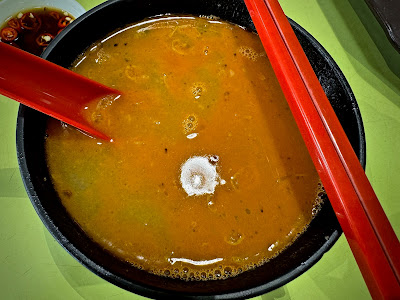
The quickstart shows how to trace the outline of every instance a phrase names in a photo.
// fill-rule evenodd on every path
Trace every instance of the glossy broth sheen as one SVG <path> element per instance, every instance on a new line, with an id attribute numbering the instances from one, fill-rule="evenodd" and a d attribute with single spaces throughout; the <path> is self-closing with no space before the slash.
<path id="1" fill-rule="evenodd" d="M 160 275 L 199 280 L 226 278 L 259 265 L 276 255 L 295 240 L 311 221 L 318 201 L 319 180 L 278 83 L 257 35 L 231 24 L 203 18 L 185 17 L 167 17 L 145 21 L 116 32 L 86 51 L 73 66 L 74 71 L 122 91 L 123 95 L 117 100 L 104 99 L 91 105 L 84 112 L 98 127 L 114 139 L 113 143 L 91 138 L 74 129 L 54 120 L 49 121 L 46 144 L 47 158 L 52 180 L 65 208 L 90 237 L 115 255 L 141 268 Z"/>

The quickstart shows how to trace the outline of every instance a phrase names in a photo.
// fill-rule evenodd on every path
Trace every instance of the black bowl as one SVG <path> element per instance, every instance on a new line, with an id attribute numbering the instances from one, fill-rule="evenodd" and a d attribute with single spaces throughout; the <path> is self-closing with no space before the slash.
<path id="1" fill-rule="evenodd" d="M 172 297 L 176 298 L 193 297 L 213 299 L 220 298 L 245 298 L 262 294 L 281 286 L 303 273 L 319 260 L 322 256 L 335 242 L 341 234 L 341 228 L 331 207 L 329 201 L 325 201 L 321 210 L 311 223 L 308 229 L 294 243 L 278 256 L 262 266 L 229 279 L 213 281 L 186 281 L 161 277 L 142 271 L 115 257 L 92 241 L 71 218 L 63 207 L 53 186 L 47 169 L 44 147 L 44 142 L 47 116 L 21 105 L 18 116 L 17 129 L 17 149 L 19 165 L 26 189 L 34 207 L 45 225 L 58 242 L 81 263 L 96 274 L 114 284 L 135 293 L 153 298 Z M 42 56 L 46 59 L 68 68 L 78 55 L 94 42 L 102 38 L 112 31 L 127 24 L 136 22 L 148 17 L 167 13 L 176 14 L 213 15 L 245 27 L 251 30 L 255 30 L 244 3 L 240 0 L 199 0 L 185 1 L 171 0 L 167 1 L 159 0 L 115 0 L 106 2 L 83 15 L 66 28 L 51 44 Z M 353 94 L 346 80 L 336 64 L 319 43 L 295 22 L 290 21 L 294 30 L 334 109 L 362 165 L 365 166 L 365 140 L 361 117 Z"/>

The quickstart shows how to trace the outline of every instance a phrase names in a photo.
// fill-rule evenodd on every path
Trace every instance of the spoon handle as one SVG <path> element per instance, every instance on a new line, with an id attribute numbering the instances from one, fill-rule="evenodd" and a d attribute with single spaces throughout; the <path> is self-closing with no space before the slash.
<path id="1" fill-rule="evenodd" d="M 277 0 L 245 0 L 248 9 L 282 89 L 285 95 L 312 159 L 321 179 L 337 217 L 354 255 L 369 290 L 374 299 L 392 299 L 400 297 L 400 245 L 395 233 L 380 204 L 356 156 L 346 135 L 288 21 Z"/>
<path id="2" fill-rule="evenodd" d="M 103 85 L 55 64 L 36 56 L 2 42 L 0 42 L 0 93 L 23 104 L 78 128 L 92 135 L 107 140 L 111 139 L 104 134 L 95 129 L 82 115 L 82 111 L 89 102 L 110 95 L 118 95 L 120 92 Z"/>

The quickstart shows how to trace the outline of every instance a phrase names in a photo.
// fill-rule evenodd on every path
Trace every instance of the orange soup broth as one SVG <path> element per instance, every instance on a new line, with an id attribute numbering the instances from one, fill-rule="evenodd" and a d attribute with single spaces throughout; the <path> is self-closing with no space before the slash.
<path id="1" fill-rule="evenodd" d="M 48 163 L 53 182 L 66 209 L 87 234 L 116 256 L 150 272 L 187 279 L 216 279 L 234 275 L 263 263 L 287 247 L 309 224 L 316 206 L 319 179 L 272 69 L 257 35 L 232 24 L 199 18 L 176 18 L 170 17 L 141 23 L 112 35 L 104 41 L 94 45 L 76 61 L 72 70 L 122 91 L 122 96 L 115 101 L 104 99 L 88 107 L 84 112 L 98 128 L 114 138 L 112 143 L 91 138 L 55 120 L 49 121 L 46 145 Z M 212 160 L 218 174 L 218 181 L 213 192 L 190 196 L 182 187 L 180 178 L 182 165 L 191 157 L 205 157 Z"/>

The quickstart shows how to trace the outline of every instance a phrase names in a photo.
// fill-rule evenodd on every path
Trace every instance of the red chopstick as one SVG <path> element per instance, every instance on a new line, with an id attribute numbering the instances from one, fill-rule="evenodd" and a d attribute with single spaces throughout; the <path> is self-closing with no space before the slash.
<path id="1" fill-rule="evenodd" d="M 244 0 L 248 9 L 297 124 L 338 219 L 354 255 L 369 290 L 374 299 L 400 299 L 400 243 L 375 194 L 356 155 L 309 62 L 288 21 L 277 0 Z"/>

